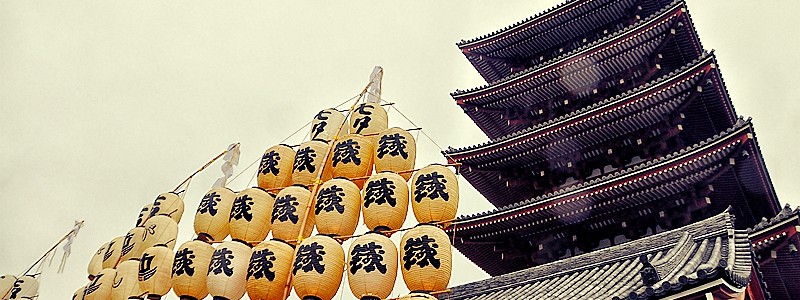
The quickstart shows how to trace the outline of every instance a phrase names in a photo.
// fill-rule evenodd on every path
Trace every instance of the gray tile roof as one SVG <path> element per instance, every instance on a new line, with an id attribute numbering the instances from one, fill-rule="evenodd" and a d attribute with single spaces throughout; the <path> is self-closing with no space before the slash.
<path id="1" fill-rule="evenodd" d="M 531 268 L 451 288 L 452 293 L 440 296 L 441 299 L 498 300 L 509 299 L 648 299 L 674 293 L 721 278 L 734 287 L 742 288 L 748 284 L 751 267 L 751 250 L 746 231 L 733 230 L 733 215 L 726 211 L 714 217 L 680 228 L 604 249 Z"/>
<path id="2" fill-rule="evenodd" d="M 779 223 L 792 217 L 800 215 L 800 207 L 794 209 L 787 203 L 781 211 L 775 216 L 769 219 L 764 218 L 757 224 L 753 226 L 754 227 L 747 230 L 752 235 L 757 235 L 761 231 Z"/>

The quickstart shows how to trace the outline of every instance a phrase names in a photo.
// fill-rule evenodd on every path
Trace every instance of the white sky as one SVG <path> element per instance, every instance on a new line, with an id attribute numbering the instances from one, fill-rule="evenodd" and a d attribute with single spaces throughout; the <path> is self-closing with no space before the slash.
<path id="1" fill-rule="evenodd" d="M 233 142 L 242 142 L 242 162 L 236 174 L 263 152 L 309 121 L 318 110 L 336 105 L 361 91 L 374 65 L 384 66 L 384 95 L 443 147 L 472 145 L 487 139 L 448 97 L 450 92 L 484 83 L 453 43 L 487 33 L 552 7 L 560 1 L 406 1 L 401 4 L 384 1 L 319 1 L 284 4 L 263 1 L 215 2 L 181 1 L 0 1 L 0 171 L 0 273 L 19 274 L 71 228 L 74 219 L 86 219 L 86 224 L 76 241 L 64 274 L 54 274 L 57 262 L 43 274 L 40 299 L 65 299 L 86 282 L 86 265 L 93 252 L 105 242 L 130 230 L 141 207 L 162 192 L 172 190 L 181 180 Z M 800 68 L 797 30 L 800 7 L 795 1 L 689 1 L 689 8 L 706 50 L 714 49 L 738 114 L 753 117 L 763 154 L 782 203 L 800 204 L 795 174 L 800 165 L 794 154 L 799 145 L 796 73 Z M 192 218 L 200 199 L 220 173 L 218 163 L 194 180 L 185 201 L 187 207 L 179 236 L 179 244 L 192 238 Z M 456 253 L 452 286 L 488 277 Z M 462 180 L 461 215 L 490 209 L 490 205 Z M 419 139 L 418 165 L 444 161 L 433 143 Z M 228 186 L 236 190 L 244 189 L 255 170 L 251 168 Z M 412 127 L 395 112 L 389 112 L 391 126 Z M 407 292 L 403 284 L 397 283 L 393 296 Z M 353 299 L 345 283 L 343 299 Z M 300 135 L 289 141 L 299 143 Z M 411 216 L 406 225 L 416 223 Z"/>

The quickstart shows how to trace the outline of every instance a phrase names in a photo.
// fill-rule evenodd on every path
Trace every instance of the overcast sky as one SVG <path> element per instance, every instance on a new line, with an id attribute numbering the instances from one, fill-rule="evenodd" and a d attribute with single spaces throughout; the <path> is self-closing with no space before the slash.
<path id="1" fill-rule="evenodd" d="M 443 147 L 472 145 L 487 139 L 447 95 L 458 88 L 463 89 L 485 84 L 453 43 L 499 29 L 555 5 L 558 1 L 403 1 L 321 1 L 281 4 L 270 1 L 210 2 L 188 1 L 0 1 L 0 232 L 0 273 L 20 274 L 72 226 L 74 219 L 86 219 L 64 274 L 55 274 L 56 263 L 43 274 L 40 299 L 65 299 L 86 282 L 86 266 L 93 252 L 105 242 L 130 230 L 141 207 L 161 193 L 169 190 L 231 143 L 242 142 L 242 164 L 233 171 L 245 173 L 228 186 L 235 190 L 245 189 L 256 169 L 244 169 L 263 152 L 308 122 L 321 109 L 336 105 L 361 91 L 374 65 L 384 66 L 384 95 Z M 795 152 L 800 147 L 797 75 L 799 68 L 797 27 L 800 4 L 795 1 L 689 1 L 689 8 L 705 49 L 715 50 L 738 115 L 753 117 L 758 139 L 774 184 L 782 203 L 797 205 L 800 192 L 796 174 L 800 167 Z M 194 180 L 188 192 L 178 245 L 192 238 L 192 218 L 200 199 L 220 173 L 218 163 Z M 452 286 L 488 277 L 456 252 Z M 490 209 L 490 204 L 462 180 L 461 215 Z M 435 145 L 420 137 L 417 165 L 444 161 Z M 389 111 L 390 126 L 413 127 L 395 112 Z M 392 295 L 401 295 L 408 290 L 399 282 Z M 344 284 L 344 299 L 354 299 Z M 302 133 L 288 142 L 300 143 Z M 406 226 L 416 223 L 410 215 Z"/>

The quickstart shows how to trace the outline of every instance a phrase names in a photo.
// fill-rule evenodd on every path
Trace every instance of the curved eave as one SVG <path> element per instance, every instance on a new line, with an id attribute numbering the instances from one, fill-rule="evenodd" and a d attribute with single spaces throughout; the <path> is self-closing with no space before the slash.
<path id="1" fill-rule="evenodd" d="M 584 201 L 591 200 L 594 195 L 624 188 L 629 185 L 642 185 L 646 179 L 665 172 L 683 172 L 681 168 L 713 155 L 728 148 L 745 143 L 752 137 L 750 124 L 743 121 L 740 125 L 721 135 L 716 136 L 706 141 L 657 160 L 649 161 L 625 170 L 584 183 L 515 204 L 473 215 L 458 217 L 457 228 L 462 231 L 509 220 L 521 216 L 554 209 L 563 205 L 578 201 Z"/>
<path id="2" fill-rule="evenodd" d="M 456 149 L 451 149 L 444 152 L 448 157 L 452 157 L 458 162 L 472 164 L 484 163 L 486 159 L 494 160 L 500 156 L 493 155 L 507 149 L 516 147 L 523 143 L 533 142 L 549 135 L 564 131 L 575 132 L 586 129 L 587 126 L 594 127 L 608 118 L 616 110 L 640 100 L 645 100 L 656 95 L 660 95 L 666 91 L 679 85 L 694 77 L 710 71 L 715 67 L 713 55 L 705 55 L 694 64 L 681 69 L 646 85 L 642 88 L 638 88 L 616 97 L 599 102 L 593 105 L 556 119 L 485 143 Z M 727 112 L 728 117 L 731 121 L 735 120 L 733 112 Z M 729 99 L 725 96 L 723 101 Z"/>
<path id="3" fill-rule="evenodd" d="M 511 75 L 490 84 L 463 91 L 457 91 L 450 94 L 459 103 L 466 103 L 478 97 L 494 93 L 498 91 L 539 77 L 546 73 L 552 72 L 577 63 L 579 61 L 592 57 L 601 51 L 611 48 L 615 45 L 629 40 L 645 32 L 654 28 L 670 19 L 679 17 L 687 11 L 684 3 L 679 2 L 664 9 L 659 13 L 642 22 L 617 32 L 603 39 L 575 50 L 560 57 Z"/>

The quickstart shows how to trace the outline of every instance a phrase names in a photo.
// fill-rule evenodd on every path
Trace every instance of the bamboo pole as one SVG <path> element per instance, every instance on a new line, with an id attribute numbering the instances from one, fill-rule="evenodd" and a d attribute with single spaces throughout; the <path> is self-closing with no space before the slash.
<path id="1" fill-rule="evenodd" d="M 241 144 L 237 142 L 234 147 L 231 147 L 227 149 L 212 159 L 200 168 L 193 173 L 179 184 L 173 191 L 173 192 L 177 192 L 179 189 L 196 175 L 200 172 L 204 170 L 217 160 L 222 157 L 226 154 L 232 149 L 237 147 Z"/>

